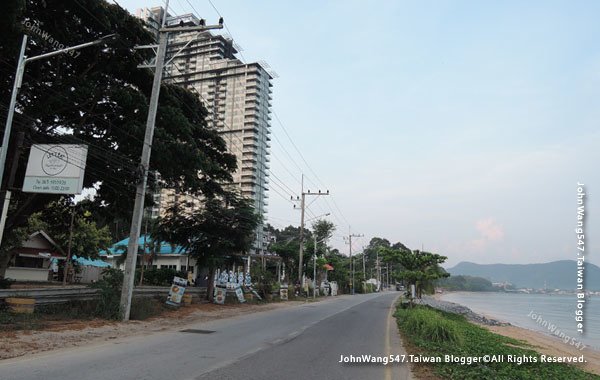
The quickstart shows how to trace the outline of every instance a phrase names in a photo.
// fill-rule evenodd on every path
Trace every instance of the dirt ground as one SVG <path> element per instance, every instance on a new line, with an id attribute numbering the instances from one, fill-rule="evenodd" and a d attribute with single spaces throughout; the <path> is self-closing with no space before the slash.
<path id="1" fill-rule="evenodd" d="M 53 321 L 48 323 L 44 330 L 8 331 L 0 331 L 0 359 L 6 359 L 58 349 L 73 347 L 128 337 L 175 329 L 188 324 L 232 317 L 239 315 L 289 307 L 305 303 L 303 301 L 289 301 L 280 303 L 258 304 L 234 304 L 230 305 L 196 304 L 176 310 L 167 311 L 159 316 L 142 321 L 117 322 L 98 319 L 94 320 L 70 321 Z"/>
<path id="2" fill-rule="evenodd" d="M 584 359 L 588 361 L 581 366 L 585 371 L 600 375 L 600 352 L 585 347 L 581 352 L 578 348 L 564 343 L 562 340 L 534 331 L 514 326 L 490 326 L 480 325 L 495 333 L 519 340 L 523 340 L 532 346 L 538 352 L 551 356 L 579 356 L 584 355 Z"/>

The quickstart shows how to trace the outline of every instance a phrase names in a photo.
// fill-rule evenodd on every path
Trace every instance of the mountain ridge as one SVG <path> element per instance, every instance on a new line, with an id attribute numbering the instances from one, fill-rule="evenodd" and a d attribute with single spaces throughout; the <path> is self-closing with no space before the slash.
<path id="1" fill-rule="evenodd" d="M 577 262 L 574 260 L 561 260 L 546 263 L 524 264 L 481 264 L 465 261 L 461 262 L 450 268 L 446 269 L 451 275 L 463 275 L 483 277 L 493 282 L 508 282 L 519 288 L 548 289 L 576 290 L 577 284 Z M 600 267 L 594 264 L 588 262 L 583 265 L 585 267 L 584 278 L 584 289 L 594 291 L 600 290 Z"/>

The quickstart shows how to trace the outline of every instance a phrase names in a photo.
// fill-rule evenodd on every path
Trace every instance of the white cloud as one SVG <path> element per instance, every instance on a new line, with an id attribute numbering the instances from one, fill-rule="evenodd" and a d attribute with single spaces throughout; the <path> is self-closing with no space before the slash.
<path id="1" fill-rule="evenodd" d="M 481 219 L 475 222 L 475 227 L 479 233 L 479 237 L 468 242 L 467 247 L 472 250 L 478 252 L 484 251 L 491 243 L 499 242 L 504 239 L 504 231 L 503 227 L 496 222 L 493 218 L 488 218 L 484 219 Z"/>

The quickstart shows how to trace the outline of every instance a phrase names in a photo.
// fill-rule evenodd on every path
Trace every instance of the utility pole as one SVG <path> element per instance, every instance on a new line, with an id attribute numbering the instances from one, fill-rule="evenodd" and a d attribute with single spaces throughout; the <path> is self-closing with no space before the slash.
<path id="1" fill-rule="evenodd" d="M 313 255 L 313 279 L 314 283 L 313 292 L 313 301 L 316 297 L 317 280 L 316 277 L 316 265 L 317 245 L 317 241 L 316 234 L 313 233 L 314 240 Z"/>
<path id="2" fill-rule="evenodd" d="M 380 289 L 381 287 L 381 273 L 379 259 L 379 249 L 377 249 L 376 254 L 376 268 L 377 284 Z"/>
<path id="3" fill-rule="evenodd" d="M 302 187 L 300 203 L 301 215 L 300 238 L 299 257 L 298 276 L 298 280 L 302 286 L 303 262 L 303 254 L 304 234 L 305 214 L 306 200 L 306 196 L 320 196 L 329 195 L 329 189 L 323 194 L 320 189 L 317 194 L 310 191 L 304 192 L 303 185 L 303 174 L 302 176 L 301 185 Z M 294 209 L 296 206 L 294 204 Z"/>
<path id="4" fill-rule="evenodd" d="M 362 250 L 362 263 L 364 280 L 365 280 L 363 283 L 363 294 L 367 293 L 366 292 L 366 276 L 365 259 L 365 248 L 363 245 Z"/>
<path id="5" fill-rule="evenodd" d="M 348 238 L 349 250 L 351 270 L 352 274 L 351 283 L 351 294 L 354 295 L 355 293 L 354 280 L 355 274 L 353 257 L 352 252 L 352 238 L 355 237 L 362 237 L 365 235 L 361 234 L 352 234 L 350 231 L 350 226 L 349 228 L 349 233 Z"/>
<path id="6" fill-rule="evenodd" d="M 17 99 L 18 93 L 21 87 L 25 66 L 29 62 L 47 58 L 79 49 L 99 44 L 110 38 L 114 37 L 116 34 L 111 34 L 94 41 L 70 47 L 31 57 L 25 56 L 28 36 L 24 34 L 18 61 L 17 68 L 7 116 L 0 154 L 0 186 L 2 185 L 5 167 L 13 120 Z M 9 205 L 11 196 L 11 191 L 7 189 L 2 203 L 3 205 L 0 215 L 0 244 L 1 244 Z"/>
<path id="7" fill-rule="evenodd" d="M 12 164 L 7 183 L 7 190 L 4 194 L 4 206 L 2 209 L 0 219 L 1 219 L 0 230 L 0 242 L 2 241 L 4 230 L 4 224 L 6 220 L 8 209 L 11 190 L 13 187 L 19 160 L 22 152 L 25 133 L 23 132 L 19 132 L 16 139 L 16 148 L 14 151 L 14 155 L 12 159 L 13 164 Z"/>
<path id="8" fill-rule="evenodd" d="M 63 277 L 63 286 L 65 286 L 67 281 L 68 275 L 69 270 L 71 266 L 71 253 L 72 245 L 73 231 L 75 216 L 75 205 L 73 205 L 72 208 L 70 223 L 69 233 L 69 237 L 67 253 L 67 258 L 65 262 Z"/>
<path id="9" fill-rule="evenodd" d="M 316 294 L 317 277 L 316 279 L 316 266 L 317 248 L 317 244 L 322 242 L 328 239 L 322 239 L 318 241 L 317 240 L 316 234 L 313 234 L 314 241 L 313 254 L 313 273 L 314 283 L 313 299 L 317 298 L 316 297 L 315 292 Z M 329 215 L 329 213 L 328 213 L 324 215 Z"/>
<path id="10" fill-rule="evenodd" d="M 389 265 L 390 264 L 386 263 L 386 277 L 387 287 L 389 290 Z"/>
<path id="11" fill-rule="evenodd" d="M 129 320 L 135 273 L 139 237 L 141 230 L 145 196 L 154 130 L 160 90 L 165 60 L 169 33 L 182 32 L 199 32 L 211 29 L 223 29 L 223 19 L 221 18 L 218 25 L 183 26 L 166 28 L 167 13 L 169 0 L 166 0 L 165 9 L 159 32 L 159 41 L 158 45 L 141 46 L 137 48 L 157 48 L 153 84 L 147 120 L 141 160 L 139 170 L 141 177 L 138 181 L 129 238 L 123 285 L 121 294 L 120 309 L 123 322 Z M 180 50 L 171 58 L 171 62 L 179 54 Z"/>

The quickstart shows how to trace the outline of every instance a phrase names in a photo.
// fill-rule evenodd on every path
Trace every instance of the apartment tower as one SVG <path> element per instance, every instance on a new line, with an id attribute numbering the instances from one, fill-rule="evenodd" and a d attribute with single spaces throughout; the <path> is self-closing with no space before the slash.
<path id="1" fill-rule="evenodd" d="M 271 118 L 272 83 L 273 75 L 260 63 L 245 63 L 236 57 L 238 52 L 232 39 L 221 35 L 215 35 L 207 31 L 203 32 L 178 33 L 169 35 L 167 58 L 166 62 L 170 61 L 165 70 L 165 81 L 178 84 L 198 94 L 208 111 L 207 123 L 209 127 L 216 128 L 226 142 L 228 151 L 237 157 L 237 169 L 233 176 L 234 183 L 239 189 L 242 195 L 253 200 L 256 211 L 263 216 L 266 212 L 267 201 Z M 135 16 L 145 20 L 150 30 L 156 30 L 165 11 L 162 7 L 139 9 Z M 200 26 L 201 20 L 191 13 L 175 17 L 167 14 L 167 26 Z M 254 253 L 264 253 L 267 244 L 262 225 L 257 231 Z"/>

